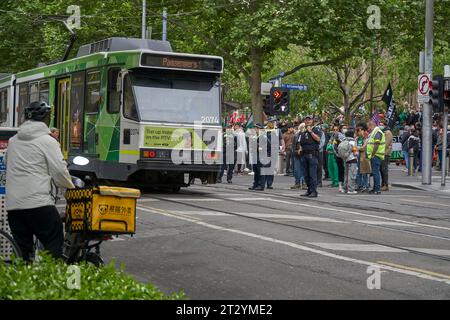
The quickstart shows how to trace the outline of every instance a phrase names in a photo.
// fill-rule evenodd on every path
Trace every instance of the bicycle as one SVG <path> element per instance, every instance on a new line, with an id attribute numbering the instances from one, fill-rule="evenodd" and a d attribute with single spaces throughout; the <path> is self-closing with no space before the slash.
<path id="1" fill-rule="evenodd" d="M 17 243 L 11 235 L 7 232 L 3 230 L 0 230 L 0 262 L 7 263 L 12 263 L 15 257 L 16 258 L 21 258 L 22 254 L 20 248 Z"/>
<path id="2" fill-rule="evenodd" d="M 63 252 L 62 258 L 67 264 L 71 264 L 83 262 L 87 262 L 99 267 L 104 265 L 104 261 L 101 255 L 100 246 L 104 241 L 113 240 L 113 235 L 122 234 L 134 234 L 134 226 L 132 231 L 121 232 L 109 231 L 104 232 L 97 230 L 93 232 L 86 228 L 87 221 L 83 219 L 83 229 L 73 230 L 71 226 L 72 218 L 70 212 L 70 206 L 66 205 L 69 215 L 68 217 L 65 216 L 66 212 L 59 214 L 63 222 L 65 231 L 64 235 Z M 33 251 L 32 260 L 39 262 L 39 257 L 38 252 L 44 250 L 38 239 L 34 238 Z M 72 176 L 72 182 L 76 188 L 75 192 L 82 191 L 86 191 L 86 183 L 78 177 Z M 73 159 L 71 163 L 80 166 L 87 165 L 90 161 L 84 157 L 78 156 Z M 11 236 L 8 234 L 4 237 L 12 243 L 14 242 L 14 254 L 21 259 L 22 255 L 20 249 Z M 58 188 L 55 188 L 54 193 L 52 190 L 52 195 L 56 205 L 59 199 L 58 192 Z M 140 197 L 140 191 L 138 196 L 131 196 L 135 198 Z M 105 187 L 96 187 L 97 190 Z M 122 220 L 120 223 L 124 223 Z"/>

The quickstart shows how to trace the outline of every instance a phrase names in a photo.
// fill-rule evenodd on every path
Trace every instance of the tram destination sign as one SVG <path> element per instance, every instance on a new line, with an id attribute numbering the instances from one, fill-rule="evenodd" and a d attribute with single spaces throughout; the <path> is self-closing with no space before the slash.
<path id="1" fill-rule="evenodd" d="M 218 72 L 222 72 L 222 60 L 217 58 L 190 57 L 167 55 L 160 55 L 143 53 L 141 60 L 141 65 L 145 67 L 151 67 L 162 68 L 175 69 L 192 70 L 203 71 Z"/>

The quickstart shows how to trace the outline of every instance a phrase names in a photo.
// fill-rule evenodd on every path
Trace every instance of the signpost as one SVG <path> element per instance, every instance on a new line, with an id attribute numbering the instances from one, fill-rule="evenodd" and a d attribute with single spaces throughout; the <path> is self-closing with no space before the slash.
<path id="1" fill-rule="evenodd" d="M 431 75 L 429 74 L 423 74 L 418 76 L 418 102 L 421 103 L 428 103 L 429 101 L 429 93 L 431 85 Z"/>
<path id="2" fill-rule="evenodd" d="M 282 84 L 281 86 L 282 88 L 286 88 L 290 90 L 307 91 L 308 89 L 307 85 L 301 84 Z"/>

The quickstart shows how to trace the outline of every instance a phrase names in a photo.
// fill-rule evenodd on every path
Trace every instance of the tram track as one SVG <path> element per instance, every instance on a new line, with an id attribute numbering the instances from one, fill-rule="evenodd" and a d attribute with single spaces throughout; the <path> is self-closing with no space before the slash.
<path id="1" fill-rule="evenodd" d="M 377 245 L 393 249 L 406 251 L 412 254 L 429 257 L 437 260 L 446 261 L 450 261 L 450 257 L 428 253 L 397 246 L 391 244 L 359 238 L 317 228 L 307 227 L 303 225 L 293 224 L 277 221 L 275 221 L 259 217 L 255 217 L 226 210 L 218 209 L 185 202 L 152 195 L 152 198 L 175 204 L 187 206 L 193 208 L 215 212 L 262 222 L 268 223 L 274 225 L 282 226 L 291 228 L 313 232 L 349 240 L 357 241 L 368 244 Z M 424 236 L 429 236 L 443 240 L 450 241 L 450 238 L 437 236 L 419 232 L 408 231 L 407 233 Z M 355 222 L 356 223 L 370 227 L 375 227 L 392 231 L 403 231 L 393 228 L 376 226 Z M 262 208 L 280 211 L 279 208 L 263 205 L 256 203 L 251 204 Z M 222 198 L 214 197 L 217 199 L 226 200 L 226 198 Z M 140 205 L 145 208 L 145 205 Z"/>
<path id="2" fill-rule="evenodd" d="M 383 212 L 390 213 L 401 216 L 423 219 L 433 221 L 450 221 L 450 216 L 447 218 L 435 218 L 427 216 L 422 215 L 408 214 L 403 213 L 390 209 L 386 209 L 369 206 L 356 205 L 350 204 L 345 204 L 338 202 L 334 201 L 326 202 L 320 202 L 319 200 L 307 198 L 304 198 L 305 201 L 319 204 L 324 205 L 335 206 L 333 207 L 343 208 L 376 212 Z M 205 186 L 196 185 L 195 187 L 200 189 L 207 190 L 211 188 L 218 190 L 222 190 L 233 191 L 238 194 L 244 192 L 248 194 L 255 194 L 255 192 L 244 189 L 240 189 L 223 187 L 219 187 L 211 185 Z M 258 194 L 270 196 L 274 197 L 278 197 L 291 200 L 300 200 L 300 196 L 290 196 L 282 194 L 270 192 L 260 191 Z M 243 187 L 248 187 L 244 185 L 236 184 L 236 186 Z M 399 204 L 403 206 L 409 204 Z"/>

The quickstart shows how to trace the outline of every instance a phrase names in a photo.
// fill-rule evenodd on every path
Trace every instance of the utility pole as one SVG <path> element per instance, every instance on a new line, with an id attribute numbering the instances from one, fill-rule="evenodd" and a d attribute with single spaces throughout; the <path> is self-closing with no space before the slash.
<path id="1" fill-rule="evenodd" d="M 147 29 L 146 17 L 146 13 L 147 9 L 146 0 L 143 0 L 142 9 L 142 39 L 146 39 Z"/>
<path id="2" fill-rule="evenodd" d="M 448 122 L 448 114 L 449 110 L 446 102 L 444 106 L 443 123 L 443 134 L 442 151 L 442 155 L 441 160 L 442 158 L 441 169 L 442 169 L 441 176 L 441 186 L 446 186 L 447 169 L 447 146 L 448 140 L 447 142 Z M 444 68 L 444 90 L 450 90 L 450 80 L 445 80 L 450 77 L 450 66 L 446 65 Z"/>
<path id="3" fill-rule="evenodd" d="M 167 11 L 165 8 L 163 11 L 163 19 L 162 24 L 163 22 L 162 29 L 162 39 L 163 41 L 167 41 Z"/>
<path id="4" fill-rule="evenodd" d="M 430 103 L 423 103 L 422 117 L 423 115 L 422 136 L 422 184 L 427 185 L 432 185 L 432 107 Z M 433 31 L 434 19 L 434 0 L 426 0 L 426 19 L 425 42 L 425 73 L 432 75 L 433 71 L 433 47 L 434 35 Z"/>

